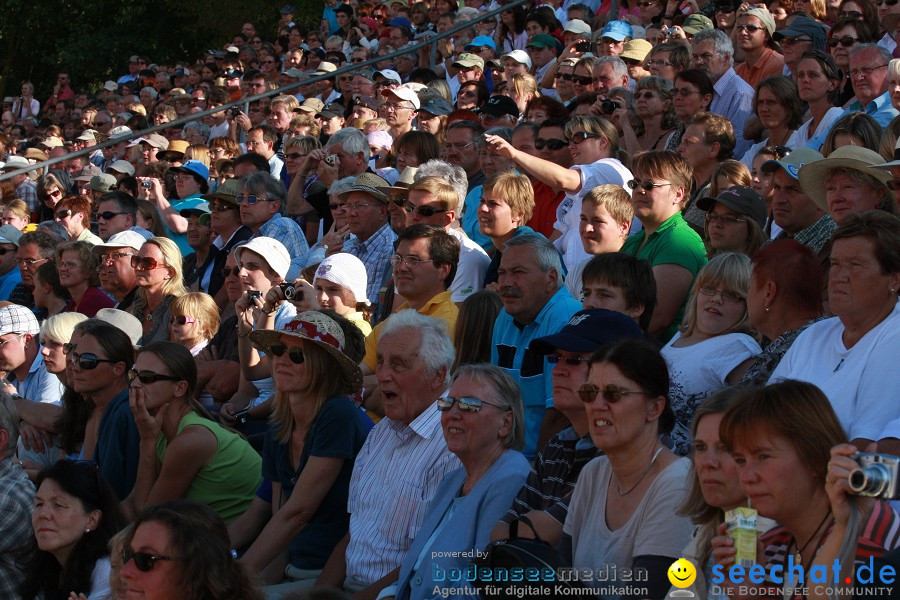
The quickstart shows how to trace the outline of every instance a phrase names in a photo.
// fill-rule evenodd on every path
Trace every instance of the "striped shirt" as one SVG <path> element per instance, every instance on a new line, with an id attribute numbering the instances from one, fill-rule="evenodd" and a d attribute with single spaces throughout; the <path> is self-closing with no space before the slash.
<path id="1" fill-rule="evenodd" d="M 344 243 L 342 251 L 353 255 L 360 259 L 366 267 L 367 279 L 367 298 L 375 308 L 378 303 L 378 293 L 386 278 L 390 257 L 394 252 L 394 243 L 397 238 L 389 224 L 385 224 L 374 234 L 365 241 L 354 238 Z"/>
<path id="2" fill-rule="evenodd" d="M 456 456 L 447 450 L 436 405 L 432 404 L 408 425 L 400 421 L 385 418 L 372 429 L 356 459 L 350 484 L 348 510 L 351 514 L 349 531 L 350 537 L 346 552 L 346 576 L 361 584 L 368 585 L 386 575 L 399 566 L 421 525 L 430 502 L 445 474 L 462 466 Z"/>
<path id="3" fill-rule="evenodd" d="M 597 456 L 599 452 L 588 435 L 579 438 L 573 427 L 570 426 L 556 434 L 537 455 L 525 483 L 502 521 L 508 523 L 531 511 L 544 511 L 562 525 L 565 523 L 568 505 L 578 477 L 584 465 Z"/>

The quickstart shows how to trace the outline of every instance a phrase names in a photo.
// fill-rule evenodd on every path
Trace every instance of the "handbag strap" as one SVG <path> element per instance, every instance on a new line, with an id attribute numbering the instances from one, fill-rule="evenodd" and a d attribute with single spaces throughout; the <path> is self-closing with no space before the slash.
<path id="1" fill-rule="evenodd" d="M 521 522 L 528 526 L 531 530 L 534 536 L 534 540 L 542 543 L 546 543 L 538 534 L 533 524 L 527 516 L 523 514 L 510 523 L 510 539 L 518 539 L 518 524 Z"/>

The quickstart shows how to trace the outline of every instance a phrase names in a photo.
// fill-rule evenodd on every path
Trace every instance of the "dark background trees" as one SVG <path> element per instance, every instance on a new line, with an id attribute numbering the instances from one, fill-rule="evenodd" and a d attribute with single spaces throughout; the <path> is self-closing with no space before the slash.
<path id="1" fill-rule="evenodd" d="M 171 64 L 177 61 L 192 62 L 208 49 L 221 49 L 247 21 L 254 23 L 262 39 L 273 40 L 282 4 L 291 3 L 297 11 L 295 21 L 317 28 L 321 17 L 322 3 L 305 0 L 282 0 L 274 2 L 259 0 L 224 0 L 216 2 L 193 2 L 189 0 L 126 0 L 114 2 L 107 0 L 1 0 L 0 5 L 0 96 L 18 96 L 21 81 L 30 80 L 36 87 L 35 97 L 43 102 L 52 92 L 58 70 L 67 70 L 76 90 L 96 91 L 106 79 L 115 79 L 126 73 L 129 55 L 143 54 L 156 64 Z"/>

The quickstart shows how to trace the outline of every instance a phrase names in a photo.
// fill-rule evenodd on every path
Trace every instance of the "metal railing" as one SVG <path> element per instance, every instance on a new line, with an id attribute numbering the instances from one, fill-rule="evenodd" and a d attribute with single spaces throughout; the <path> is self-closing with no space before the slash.
<path id="1" fill-rule="evenodd" d="M 232 108 L 242 106 L 246 108 L 250 103 L 266 98 L 288 93 L 302 86 L 313 84 L 321 80 L 335 78 L 345 73 L 351 73 L 385 60 L 389 60 L 431 46 L 431 66 L 436 64 L 437 41 L 449 37 L 458 32 L 472 27 L 476 24 L 499 15 L 510 7 L 523 4 L 528 0 L 512 0 L 494 10 L 486 12 L 473 19 L 459 23 L 446 31 L 429 37 L 412 45 L 383 56 L 376 56 L 365 61 L 348 65 L 326 74 L 317 75 L 271 90 L 252 96 L 240 98 L 217 107 L 188 115 L 184 117 L 123 136 L 118 136 L 88 147 L 73 152 L 12 171 L 0 174 L 0 181 L 37 170 L 47 169 L 51 166 L 77 157 L 91 154 L 98 150 L 113 146 L 127 140 L 131 140 L 173 127 L 177 127 Z"/>

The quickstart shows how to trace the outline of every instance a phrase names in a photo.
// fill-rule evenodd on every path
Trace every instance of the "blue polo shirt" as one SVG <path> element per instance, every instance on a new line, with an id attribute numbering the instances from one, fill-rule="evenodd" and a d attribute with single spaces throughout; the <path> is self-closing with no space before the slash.
<path id="1" fill-rule="evenodd" d="M 529 345 L 533 339 L 558 333 L 574 314 L 582 308 L 563 285 L 550 299 L 533 322 L 527 325 L 518 324 L 504 309 L 498 316 L 493 331 L 491 355 L 491 363 L 505 370 L 519 383 L 524 403 L 526 427 L 526 443 L 523 453 L 531 460 L 536 455 L 538 438 L 545 411 L 553 406 L 552 391 L 552 368 L 545 356 L 530 350 Z"/>

